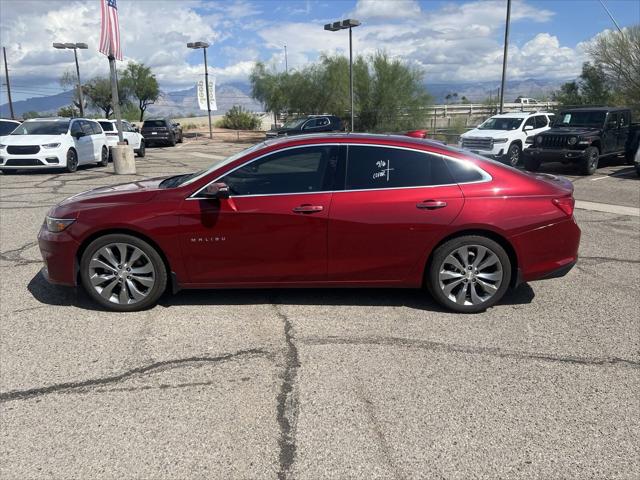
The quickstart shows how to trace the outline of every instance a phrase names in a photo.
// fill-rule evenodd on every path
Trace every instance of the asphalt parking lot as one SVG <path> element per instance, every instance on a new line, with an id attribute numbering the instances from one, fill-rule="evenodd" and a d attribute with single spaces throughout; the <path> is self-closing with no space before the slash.
<path id="1" fill-rule="evenodd" d="M 566 277 L 523 285 L 486 313 L 468 316 L 443 312 L 424 292 L 389 290 L 269 290 L 181 292 L 146 312 L 120 314 L 98 311 L 82 292 L 48 285 L 40 273 L 41 261 L 35 237 L 48 208 L 66 197 L 90 188 L 147 177 L 198 170 L 244 147 L 240 144 L 188 142 L 178 147 L 148 149 L 146 159 L 138 159 L 138 176 L 114 176 L 111 167 L 82 168 L 75 174 L 53 172 L 0 176 L 0 421 L 0 477 L 4 479 L 66 478 L 364 478 L 638 478 L 640 474 L 640 180 L 629 166 L 611 161 L 593 177 L 579 177 L 571 167 L 546 168 L 574 180 L 578 202 L 576 216 L 583 233 L 579 263 Z"/>

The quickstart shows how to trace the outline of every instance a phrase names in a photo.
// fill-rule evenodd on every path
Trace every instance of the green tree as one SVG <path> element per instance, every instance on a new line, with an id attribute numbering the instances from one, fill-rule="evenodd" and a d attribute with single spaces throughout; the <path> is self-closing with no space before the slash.
<path id="1" fill-rule="evenodd" d="M 64 88 L 72 89 L 73 93 L 72 101 L 72 105 L 75 109 L 79 111 L 80 107 L 80 103 L 77 85 L 77 73 L 71 70 L 66 70 L 61 76 L 59 80 L 59 84 Z M 86 99 L 84 99 L 83 107 L 86 108 L 87 104 Z M 83 93 L 85 93 L 84 87 L 82 85 Z"/>
<path id="2" fill-rule="evenodd" d="M 560 87 L 560 89 L 552 94 L 553 100 L 564 106 L 591 105 L 605 105 L 611 103 L 613 99 L 611 91 L 611 86 L 601 65 L 595 65 L 585 61 L 582 68 L 582 72 L 578 80 L 567 82 Z"/>
<path id="3" fill-rule="evenodd" d="M 598 36 L 593 44 L 588 48 L 588 52 L 595 64 L 600 66 L 608 83 L 613 89 L 616 103 L 625 104 L 640 110 L 640 23 L 632 26 L 624 28 L 622 32 L 616 31 L 609 31 Z"/>
<path id="4" fill-rule="evenodd" d="M 278 114 L 285 110 L 287 106 L 287 95 L 285 91 L 289 75 L 285 73 L 278 73 L 268 69 L 264 63 L 258 62 L 253 69 L 250 75 L 250 80 L 252 87 L 252 96 L 263 104 L 266 110 L 274 113 L 274 123 Z"/>
<path id="5" fill-rule="evenodd" d="M 233 106 L 216 125 L 222 128 L 240 130 L 255 130 L 259 127 L 261 123 L 258 117 L 252 113 L 247 111 L 240 106 Z"/>
<path id="6" fill-rule="evenodd" d="M 120 82 L 130 95 L 137 100 L 140 115 L 138 120 L 142 123 L 145 112 L 148 106 L 155 103 L 160 96 L 160 92 L 159 85 L 155 77 L 150 68 L 141 63 L 129 62 L 126 68 L 120 75 Z"/>
<path id="7" fill-rule="evenodd" d="M 47 115 L 41 115 L 39 112 L 35 111 L 27 111 L 22 114 L 23 121 L 28 119 L 42 117 Z"/>
<path id="8" fill-rule="evenodd" d="M 76 110 L 75 105 L 68 105 L 70 106 L 65 106 L 60 108 L 57 113 L 58 116 L 63 117 L 69 117 L 71 118 L 78 117 L 78 110 Z"/>
<path id="9" fill-rule="evenodd" d="M 112 96 L 111 91 L 111 85 L 109 77 L 103 76 L 98 76 L 90 80 L 85 86 L 84 90 L 90 106 L 101 110 L 104 114 L 105 118 L 109 118 L 113 112 Z M 126 83 L 118 82 L 118 93 L 121 106 L 126 106 L 129 102 L 128 100 L 129 94 Z"/>

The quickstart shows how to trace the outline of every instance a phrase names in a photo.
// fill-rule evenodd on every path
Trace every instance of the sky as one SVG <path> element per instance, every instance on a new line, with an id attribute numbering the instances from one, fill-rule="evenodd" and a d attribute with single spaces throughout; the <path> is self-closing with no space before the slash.
<path id="1" fill-rule="evenodd" d="M 285 70 L 284 49 L 286 44 L 289 69 L 298 69 L 317 59 L 321 53 L 348 55 L 348 32 L 324 32 L 323 24 L 346 18 L 357 18 L 363 24 L 353 30 L 354 54 L 369 55 L 381 50 L 422 70 L 426 83 L 466 82 L 496 80 L 501 74 L 506 0 L 232 0 L 218 1 L 196 0 L 117 0 L 125 61 L 118 63 L 121 69 L 131 60 L 151 66 L 164 92 L 192 87 L 204 71 L 202 52 L 186 49 L 186 42 L 207 40 L 210 73 L 216 76 L 218 83 L 246 82 L 255 61 L 264 61 L 274 69 Z M 100 27 L 100 0 L 43 1 L 39 0 L 0 0 L 0 42 L 6 48 L 14 101 L 62 92 L 58 80 L 62 73 L 74 68 L 72 51 L 52 49 L 52 42 L 87 42 L 90 48 L 79 52 L 83 81 L 108 73 L 108 61 L 97 49 Z M 586 47 L 599 33 L 616 28 L 598 0 L 512 0 L 508 79 L 572 79 L 580 73 L 582 62 L 587 60 Z M 603 0 L 621 27 L 640 23 L 640 0 Z M 8 101 L 3 74 L 0 104 Z"/>

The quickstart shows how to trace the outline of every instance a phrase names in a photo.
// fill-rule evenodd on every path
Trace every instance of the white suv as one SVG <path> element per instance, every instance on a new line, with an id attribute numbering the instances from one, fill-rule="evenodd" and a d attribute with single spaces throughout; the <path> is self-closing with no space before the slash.
<path id="1" fill-rule="evenodd" d="M 125 142 L 132 147 L 137 156 L 141 157 L 145 157 L 145 148 L 144 137 L 139 133 L 135 127 L 126 120 L 122 120 L 123 138 Z M 107 138 L 107 145 L 110 150 L 112 147 L 117 145 L 119 139 L 116 120 L 106 119 L 97 119 L 105 133 Z"/>
<path id="2" fill-rule="evenodd" d="M 0 146 L 0 171 L 6 174 L 13 173 L 19 170 L 29 170 L 47 168 L 63 168 L 70 172 L 76 171 L 79 165 L 95 163 L 105 167 L 108 163 L 108 150 L 106 142 L 106 137 L 100 125 L 96 121 L 78 118 L 73 119 L 65 118 L 42 118 L 27 120 L 15 129 L 10 135 L 3 137 Z"/>
<path id="3" fill-rule="evenodd" d="M 459 147 L 487 157 L 499 160 L 514 166 L 518 165 L 520 161 L 522 150 L 531 146 L 526 142 L 527 138 L 549 129 L 553 119 L 553 114 L 540 112 L 515 112 L 493 116 L 474 129 L 460 135 Z"/>

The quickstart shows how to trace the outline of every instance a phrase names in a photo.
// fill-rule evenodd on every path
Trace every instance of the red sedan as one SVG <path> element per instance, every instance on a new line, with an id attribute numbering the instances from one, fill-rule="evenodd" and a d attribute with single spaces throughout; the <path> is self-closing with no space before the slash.
<path id="1" fill-rule="evenodd" d="M 119 311 L 134 311 L 154 305 L 166 290 L 177 291 L 184 288 L 301 287 L 377 287 L 428 288 L 434 299 L 449 309 L 461 312 L 479 312 L 497 303 L 508 288 L 528 281 L 565 275 L 577 261 L 580 232 L 573 216 L 573 185 L 567 180 L 549 175 L 526 173 L 454 148 L 407 137 L 349 134 L 335 134 L 295 137 L 258 144 L 201 172 L 100 188 L 76 195 L 53 207 L 39 233 L 39 245 L 46 265 L 44 273 L 52 283 L 71 285 L 81 283 L 90 296 L 103 307 Z"/>

